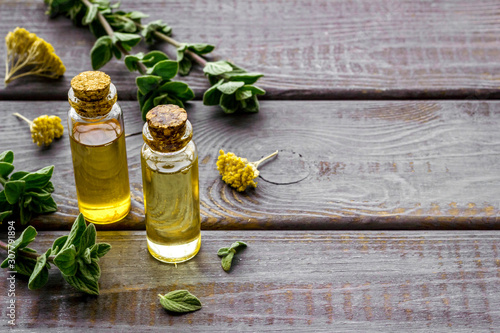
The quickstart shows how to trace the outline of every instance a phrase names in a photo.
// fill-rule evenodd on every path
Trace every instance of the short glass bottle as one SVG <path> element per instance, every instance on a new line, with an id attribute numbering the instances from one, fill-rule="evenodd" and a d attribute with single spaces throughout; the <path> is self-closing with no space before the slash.
<path id="1" fill-rule="evenodd" d="M 167 263 L 177 263 L 189 260 L 198 253 L 201 243 L 201 227 L 199 193 L 198 162 L 198 155 L 196 146 L 192 139 L 192 127 L 185 110 L 175 105 L 159 105 L 148 112 L 146 117 L 147 121 L 143 128 L 143 138 L 145 142 L 142 147 L 141 158 L 147 241 L 149 251 L 154 258 Z"/>
<path id="2" fill-rule="evenodd" d="M 68 98 L 71 108 L 68 113 L 68 124 L 75 180 L 79 210 L 89 222 L 100 224 L 107 224 L 119 221 L 127 215 L 131 205 L 129 180 L 123 118 L 123 113 L 117 102 L 117 92 L 108 75 L 102 72 L 94 71 L 88 71 L 75 76 L 71 81 L 71 87 L 68 93 Z"/>

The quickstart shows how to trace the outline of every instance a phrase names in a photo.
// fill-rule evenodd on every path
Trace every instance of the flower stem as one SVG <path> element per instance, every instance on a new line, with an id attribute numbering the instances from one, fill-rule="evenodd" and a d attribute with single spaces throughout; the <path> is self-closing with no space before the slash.
<path id="1" fill-rule="evenodd" d="M 181 46 L 182 43 L 181 43 L 170 37 L 160 32 L 156 31 L 154 33 L 156 37 L 172 45 L 177 48 Z M 186 50 L 185 54 L 202 67 L 206 66 L 207 61 L 202 57 L 195 53 L 190 50 Z M 136 26 L 142 29 L 144 26 L 136 22 Z"/>
<path id="2" fill-rule="evenodd" d="M 13 113 L 14 116 L 16 116 L 25 121 L 31 126 L 33 123 L 32 121 L 20 114 L 16 112 L 17 113 Z"/>
<path id="3" fill-rule="evenodd" d="M 257 169 L 259 165 L 271 158 L 278 154 L 278 151 L 275 151 L 275 152 L 263 158 L 258 161 L 254 162 L 252 162 Z"/>

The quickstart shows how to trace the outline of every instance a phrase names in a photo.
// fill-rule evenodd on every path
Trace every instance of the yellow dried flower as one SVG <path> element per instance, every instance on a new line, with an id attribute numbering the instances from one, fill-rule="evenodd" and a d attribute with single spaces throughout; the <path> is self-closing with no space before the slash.
<path id="1" fill-rule="evenodd" d="M 55 116 L 51 116 L 43 115 L 31 121 L 18 113 L 14 113 L 14 115 L 24 120 L 30 124 L 30 129 L 33 141 L 35 143 L 39 146 L 43 144 L 49 146 L 52 142 L 54 138 L 59 138 L 63 135 L 64 128 L 59 117 Z"/>
<path id="2" fill-rule="evenodd" d="M 253 180 L 259 176 L 259 172 L 257 169 L 260 164 L 272 157 L 278 154 L 278 151 L 255 162 L 250 162 L 245 158 L 238 157 L 234 153 L 228 152 L 226 155 L 223 150 L 220 150 L 220 154 L 217 161 L 217 169 L 222 176 L 222 180 L 239 191 L 242 192 L 249 186 L 257 187 L 257 183 Z"/>
<path id="3" fill-rule="evenodd" d="M 51 44 L 22 28 L 17 27 L 13 32 L 9 32 L 5 38 L 7 48 L 5 85 L 18 78 L 29 75 L 37 75 L 52 78 L 57 78 L 64 74 L 66 69 L 61 60 L 55 53 Z M 17 75 L 14 74 L 23 69 L 28 69 Z"/>

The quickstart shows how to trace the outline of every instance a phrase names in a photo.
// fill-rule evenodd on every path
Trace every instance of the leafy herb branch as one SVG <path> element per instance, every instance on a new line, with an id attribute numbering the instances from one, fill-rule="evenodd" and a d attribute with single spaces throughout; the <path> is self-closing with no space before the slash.
<path id="1" fill-rule="evenodd" d="M 57 205 L 50 194 L 54 191 L 54 186 L 50 180 L 55 166 L 48 166 L 34 172 L 19 171 L 12 173 L 15 168 L 13 164 L 15 154 L 11 151 L 4 151 L 0 156 L 0 184 L 4 187 L 0 194 L 0 223 L 7 218 L 18 217 L 23 225 L 27 223 L 31 218 L 33 214 L 43 214 L 57 211 Z"/>
<path id="2" fill-rule="evenodd" d="M 93 224 L 86 225 L 82 213 L 76 219 L 69 234 L 58 238 L 54 241 L 52 247 L 42 254 L 37 253 L 37 251 L 27 246 L 34 241 L 37 234 L 37 230 L 30 225 L 25 229 L 19 238 L 9 244 L 0 241 L 0 247 L 8 252 L 8 256 L 0 266 L 29 277 L 28 287 L 33 290 L 41 288 L 47 283 L 50 269 L 52 264 L 58 268 L 67 282 L 79 291 L 94 295 L 99 295 L 99 287 L 98 282 L 101 273 L 98 261 L 103 256 L 112 248 L 108 243 L 96 243 L 96 230 Z M 8 233 L 14 233 L 14 222 L 9 222 Z"/>
<path id="3" fill-rule="evenodd" d="M 137 71 L 142 75 L 135 80 L 138 87 L 138 98 L 143 118 L 149 109 L 160 104 L 170 103 L 183 106 L 185 102 L 194 98 L 194 94 L 187 84 L 180 82 L 172 82 L 171 79 L 177 74 L 186 75 L 190 72 L 193 62 L 201 66 L 212 87 L 204 93 L 203 99 L 204 105 L 219 105 L 227 113 L 233 113 L 238 111 L 251 112 L 259 112 L 259 104 L 257 96 L 265 94 L 264 90 L 254 85 L 263 74 L 257 73 L 249 73 L 244 69 L 227 61 L 207 62 L 202 56 L 213 51 L 214 46 L 209 44 L 195 43 L 181 43 L 170 37 L 172 29 L 160 20 L 153 21 L 145 25 L 140 21 L 149 15 L 137 11 L 127 12 L 118 10 L 120 3 L 111 5 L 109 0 L 44 0 L 49 6 L 48 14 L 52 15 L 63 14 L 68 16 L 76 23 L 87 25 L 93 34 L 98 38 L 91 52 L 92 65 L 94 69 L 99 69 L 112 59 L 113 55 L 119 60 L 124 53 L 126 66 L 131 71 Z M 142 36 L 148 43 L 152 43 L 156 40 L 162 40 L 177 48 L 177 69 L 172 65 L 163 62 L 172 62 L 164 52 L 154 51 L 147 54 L 140 53 L 133 55 L 129 55 L 129 51 L 140 42 Z"/>

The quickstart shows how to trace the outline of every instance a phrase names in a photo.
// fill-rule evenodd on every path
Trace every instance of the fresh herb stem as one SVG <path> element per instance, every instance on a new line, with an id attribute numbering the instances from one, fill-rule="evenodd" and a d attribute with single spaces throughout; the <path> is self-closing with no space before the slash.
<path id="1" fill-rule="evenodd" d="M 160 32 L 156 31 L 154 33 L 157 38 L 162 40 L 172 45 L 177 48 L 179 48 L 182 44 L 174 39 Z M 193 52 L 189 50 L 186 50 L 185 54 L 191 58 L 191 60 L 195 61 L 199 66 L 203 67 L 205 66 L 207 62 L 204 58 Z M 145 28 L 144 27 L 144 26 L 136 22 L 135 21 L 136 26 L 141 29 Z"/>
<path id="2" fill-rule="evenodd" d="M 33 123 L 32 121 L 20 114 L 16 112 L 17 113 L 13 113 L 13 115 L 25 121 L 31 126 Z"/>
<path id="3" fill-rule="evenodd" d="M 24 257 L 26 258 L 30 258 L 35 260 L 42 255 L 39 255 L 41 254 L 30 252 L 28 252 L 21 249 L 21 250 L 18 251 L 18 254 L 20 254 Z M 6 251 L 8 251 L 8 244 L 2 241 L 0 241 L 0 248 Z M 52 263 L 54 259 L 55 256 L 49 256 L 47 259 L 48 261 Z"/>

